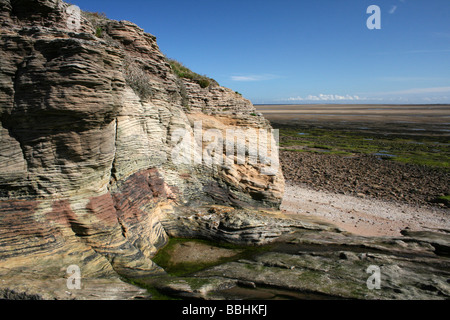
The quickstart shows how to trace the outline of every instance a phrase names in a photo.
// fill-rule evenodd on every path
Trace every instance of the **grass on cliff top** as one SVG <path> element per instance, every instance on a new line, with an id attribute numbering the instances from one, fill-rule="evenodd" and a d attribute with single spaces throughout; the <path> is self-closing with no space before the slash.
<path id="1" fill-rule="evenodd" d="M 97 37 L 101 37 L 103 36 L 103 32 L 102 25 L 104 25 L 109 20 L 106 15 L 106 14 L 102 12 L 103 13 L 96 12 L 82 11 L 83 16 L 92 24 L 95 30 L 96 34 Z"/>
<path id="2" fill-rule="evenodd" d="M 181 78 L 192 80 L 201 86 L 201 88 L 206 88 L 210 86 L 211 85 L 218 85 L 218 84 L 215 80 L 203 75 L 198 74 L 192 71 L 181 63 L 173 59 L 168 59 L 168 61 L 175 75 Z"/>

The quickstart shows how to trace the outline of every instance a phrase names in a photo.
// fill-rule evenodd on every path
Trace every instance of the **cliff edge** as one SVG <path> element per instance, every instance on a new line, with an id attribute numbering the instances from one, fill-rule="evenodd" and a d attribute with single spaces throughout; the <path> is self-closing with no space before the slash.
<path id="1" fill-rule="evenodd" d="M 403 230 L 401 237 L 363 237 L 350 234 L 308 216 L 283 214 L 278 210 L 284 191 L 284 179 L 279 164 L 276 136 L 267 120 L 241 95 L 189 70 L 161 53 L 154 37 L 131 22 L 110 20 L 100 14 L 84 12 L 60 0 L 0 0 L 0 299 L 120 299 L 149 298 L 151 294 L 141 287 L 152 287 L 154 299 L 160 294 L 175 298 L 204 299 L 285 299 L 446 299 L 450 296 L 449 273 L 449 231 L 441 229 Z M 211 242 L 174 239 L 167 245 L 170 237 L 207 239 Z M 226 242 L 248 246 L 223 248 L 217 242 Z M 183 274 L 175 274 L 173 268 L 182 269 Z M 263 248 L 249 246 L 269 244 Z"/>
<path id="2" fill-rule="evenodd" d="M 284 185 L 274 138 L 270 125 L 247 99 L 213 82 L 178 76 L 158 47 L 155 37 L 129 21 L 114 21 L 97 14 L 76 11 L 73 6 L 58 0 L 0 0 L 1 47 L 0 88 L 0 272 L 4 287 L 13 288 L 17 292 L 48 298 L 64 298 L 68 266 L 79 266 L 84 279 L 91 279 L 102 297 L 123 297 L 116 292 L 133 295 L 140 291 L 119 281 L 117 276 L 144 277 L 165 272 L 150 259 L 167 242 L 168 236 L 196 236 L 242 243 L 263 243 L 277 236 L 285 227 L 263 228 L 257 215 L 276 210 L 265 221 L 271 221 L 281 201 Z M 101 279 L 109 279 L 104 285 L 112 290 L 99 290 Z M 269 147 L 262 153 L 254 145 Z M 43 285 L 49 279 L 55 280 L 51 286 Z M 11 291 L 4 289 L 3 296 L 11 295 Z M 83 292 L 96 296 L 92 289 Z M 239 141 L 244 141 L 243 151 L 239 147 Z"/>

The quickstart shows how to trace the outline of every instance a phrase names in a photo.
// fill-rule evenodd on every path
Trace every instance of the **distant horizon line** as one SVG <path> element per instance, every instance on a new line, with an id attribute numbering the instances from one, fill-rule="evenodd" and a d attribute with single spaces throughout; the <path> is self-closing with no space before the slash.
<path id="1" fill-rule="evenodd" d="M 450 103 L 436 103 L 432 104 L 418 103 L 251 103 L 255 106 L 264 106 L 269 105 L 274 106 L 291 105 L 295 106 L 296 105 L 353 105 L 374 106 L 385 106 L 389 105 L 408 106 L 450 106 Z"/>

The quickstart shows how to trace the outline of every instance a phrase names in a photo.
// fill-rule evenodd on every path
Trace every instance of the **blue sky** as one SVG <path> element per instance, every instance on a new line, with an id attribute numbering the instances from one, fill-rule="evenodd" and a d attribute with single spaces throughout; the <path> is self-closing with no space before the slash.
<path id="1" fill-rule="evenodd" d="M 450 0 L 228 0 L 173 0 L 158 1 L 132 0 L 71 0 L 83 10 L 103 12 L 111 19 L 132 21 L 148 32 L 156 36 L 160 49 L 167 57 L 176 59 L 196 72 L 214 78 L 222 85 L 239 92 L 255 103 L 450 103 Z M 369 5 L 378 5 L 381 10 L 381 29 L 368 30 L 366 22 L 371 15 L 366 12 Z"/>

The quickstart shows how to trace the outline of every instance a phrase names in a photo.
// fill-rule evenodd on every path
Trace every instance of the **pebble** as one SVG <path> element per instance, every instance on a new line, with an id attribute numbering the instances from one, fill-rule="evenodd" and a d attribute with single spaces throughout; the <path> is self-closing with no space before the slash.
<path id="1" fill-rule="evenodd" d="M 448 216 L 448 211 L 444 209 L 414 206 L 392 202 L 335 194 L 329 192 L 317 191 L 307 187 L 293 184 L 290 180 L 286 181 L 284 198 L 281 209 L 286 209 L 290 212 L 308 212 L 309 215 L 331 223 L 338 224 L 341 229 L 361 235 L 376 236 L 400 236 L 399 231 L 406 225 L 410 225 L 416 230 L 427 228 L 450 229 L 450 219 L 446 219 Z M 304 204 L 309 202 L 312 202 L 306 209 Z M 294 194 L 297 198 L 293 198 Z M 319 199 L 321 201 L 313 201 Z"/>

